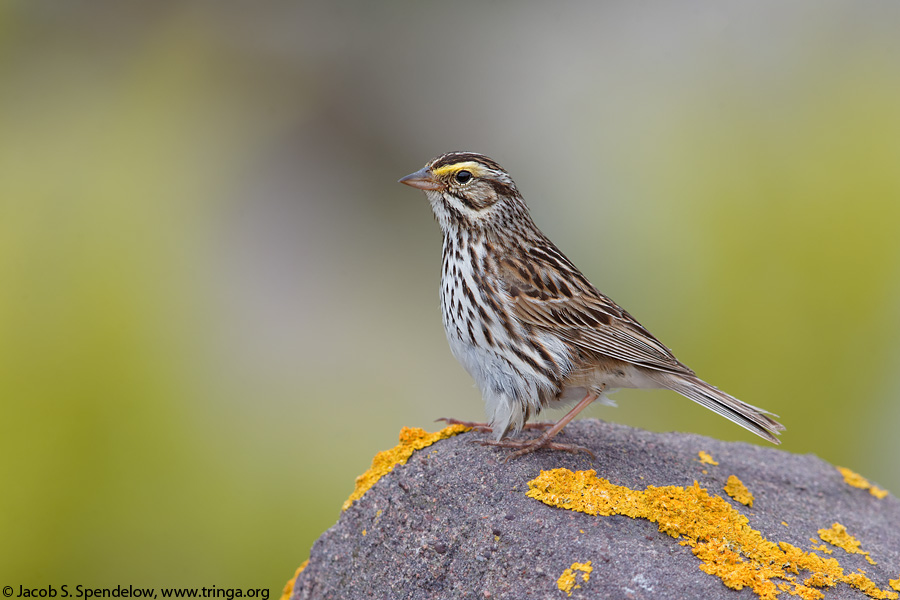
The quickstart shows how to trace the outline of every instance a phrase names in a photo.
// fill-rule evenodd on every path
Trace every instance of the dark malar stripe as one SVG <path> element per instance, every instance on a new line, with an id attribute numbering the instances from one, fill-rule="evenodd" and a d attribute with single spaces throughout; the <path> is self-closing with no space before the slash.
<path id="1" fill-rule="evenodd" d="M 451 221 L 458 223 L 460 227 L 467 227 L 470 221 L 455 207 L 445 200 L 442 203 L 451 216 Z"/>
<path id="2" fill-rule="evenodd" d="M 476 211 L 479 209 L 468 197 L 460 195 L 452 195 L 452 197 L 471 210 Z"/>

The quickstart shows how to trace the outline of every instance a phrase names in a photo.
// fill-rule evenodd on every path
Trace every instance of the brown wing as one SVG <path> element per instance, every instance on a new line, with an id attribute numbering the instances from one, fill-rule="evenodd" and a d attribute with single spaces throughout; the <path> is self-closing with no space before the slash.
<path id="1" fill-rule="evenodd" d="M 501 288 L 507 292 L 512 300 L 514 316 L 522 322 L 538 328 L 553 332 L 580 349 L 660 371 L 683 374 L 693 374 L 692 370 L 678 361 L 667 347 L 660 342 L 629 314 L 596 289 L 564 255 L 548 239 L 545 243 L 528 248 L 519 256 L 507 255 L 499 261 L 497 274 Z"/>

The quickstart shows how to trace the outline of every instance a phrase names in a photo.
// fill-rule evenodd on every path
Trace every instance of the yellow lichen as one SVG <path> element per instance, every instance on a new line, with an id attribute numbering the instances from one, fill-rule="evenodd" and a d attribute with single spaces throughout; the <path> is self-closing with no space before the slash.
<path id="1" fill-rule="evenodd" d="M 821 557 L 784 542 L 776 543 L 763 537 L 760 532 L 750 527 L 749 520 L 721 497 L 711 495 L 695 482 L 691 487 L 669 486 L 661 487 L 649 486 L 644 490 L 633 490 L 598 477 L 594 470 L 573 472 L 567 469 L 544 471 L 530 483 L 527 495 L 552 506 L 594 515 L 620 515 L 646 519 L 657 524 L 660 531 L 691 547 L 693 552 L 702 562 L 699 568 L 706 573 L 719 577 L 727 587 L 738 590 L 749 586 L 760 598 L 773 599 L 780 593 L 782 584 L 789 593 L 806 598 L 822 598 L 819 588 L 830 587 L 840 582 L 854 586 L 874 598 L 897 599 L 898 593 L 881 590 L 861 573 L 845 574 L 837 559 Z M 800 584 L 796 576 L 802 569 L 810 575 Z"/>
<path id="2" fill-rule="evenodd" d="M 291 597 L 296 579 L 300 574 L 307 566 L 309 562 L 309 558 L 299 566 L 295 572 L 294 576 L 288 580 L 283 589 L 282 595 L 280 600 L 287 600 Z"/>
<path id="3" fill-rule="evenodd" d="M 897 579 L 889 580 L 889 584 L 891 588 L 897 591 L 900 591 L 900 576 L 899 574 Z"/>
<path id="4" fill-rule="evenodd" d="M 837 467 L 838 471 L 842 474 L 845 482 L 850 486 L 869 491 L 869 493 L 879 499 L 883 499 L 888 495 L 887 491 L 871 484 L 868 480 L 851 470 L 843 467 Z"/>
<path id="5" fill-rule="evenodd" d="M 894 592 L 890 592 L 881 590 L 869 579 L 863 573 L 852 573 L 847 576 L 847 583 L 859 589 L 872 598 L 881 599 L 894 599 L 898 598 L 898 594 Z"/>
<path id="6" fill-rule="evenodd" d="M 591 565 L 591 560 L 584 563 L 574 563 L 564 571 L 557 581 L 558 589 L 567 593 L 567 596 L 571 597 L 574 590 L 582 587 L 576 581 L 576 571 L 582 571 L 581 578 L 584 583 L 588 582 L 590 574 L 593 569 Z"/>
<path id="7" fill-rule="evenodd" d="M 752 506 L 754 498 L 746 486 L 734 475 L 730 475 L 724 487 L 725 492 L 736 501 L 741 503 L 751 508 Z"/>
<path id="8" fill-rule="evenodd" d="M 373 458 L 371 467 L 356 479 L 356 485 L 354 490 L 342 506 L 342 510 L 348 509 L 354 502 L 360 498 L 382 477 L 392 470 L 395 466 L 404 464 L 411 456 L 416 451 L 431 445 L 436 442 L 464 432 L 471 428 L 456 424 L 447 427 L 435 433 L 429 433 L 420 428 L 403 427 L 399 435 L 399 444 L 392 449 L 380 452 Z"/>
<path id="9" fill-rule="evenodd" d="M 812 549 L 820 551 L 830 555 L 833 551 L 825 544 L 818 544 L 818 540 L 815 538 L 810 538 L 811 543 L 812 541 L 811 547 Z"/>
<path id="10" fill-rule="evenodd" d="M 877 487 L 873 485 L 869 490 L 870 494 L 874 496 L 879 499 L 883 499 L 888 495 L 888 491 Z"/>
<path id="11" fill-rule="evenodd" d="M 835 522 L 830 529 L 822 529 L 818 530 L 819 537 L 824 541 L 832 545 L 843 549 L 848 553 L 855 554 L 862 554 L 870 564 L 878 564 L 869 556 L 869 552 L 861 551 L 861 542 L 848 533 L 845 526 Z"/>
<path id="12" fill-rule="evenodd" d="M 707 464 L 717 466 L 719 463 L 713 459 L 713 457 L 708 453 L 704 451 L 698 451 L 699 462 L 703 464 Z"/>

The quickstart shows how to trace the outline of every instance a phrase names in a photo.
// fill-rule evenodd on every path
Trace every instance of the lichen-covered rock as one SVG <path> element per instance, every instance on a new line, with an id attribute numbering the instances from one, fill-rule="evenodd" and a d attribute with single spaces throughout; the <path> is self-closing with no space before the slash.
<path id="1" fill-rule="evenodd" d="M 811 455 L 800 456 L 769 448 L 678 433 L 660 434 L 585 419 L 569 425 L 560 437 L 590 448 L 596 457 L 544 450 L 504 463 L 507 451 L 475 444 L 484 434 L 469 432 L 443 439 L 459 429 L 428 438 L 415 430 L 405 430 L 399 447 L 373 461 L 381 478 L 370 473 L 358 480 L 369 489 L 359 492 L 336 524 L 314 544 L 308 564 L 286 592 L 294 599 L 570 598 L 766 598 L 798 596 L 808 598 L 897 598 L 900 587 L 900 502 L 851 471 L 836 468 Z M 384 466 L 395 454 L 406 462 L 388 471 Z"/>

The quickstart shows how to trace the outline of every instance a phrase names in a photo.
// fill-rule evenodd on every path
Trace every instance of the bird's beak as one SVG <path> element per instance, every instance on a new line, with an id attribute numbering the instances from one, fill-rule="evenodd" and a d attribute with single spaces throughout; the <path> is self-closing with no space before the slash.
<path id="1" fill-rule="evenodd" d="M 426 166 L 421 169 L 400 179 L 399 182 L 421 190 L 432 191 L 441 189 L 442 185 L 434 179 L 432 172 Z"/>

